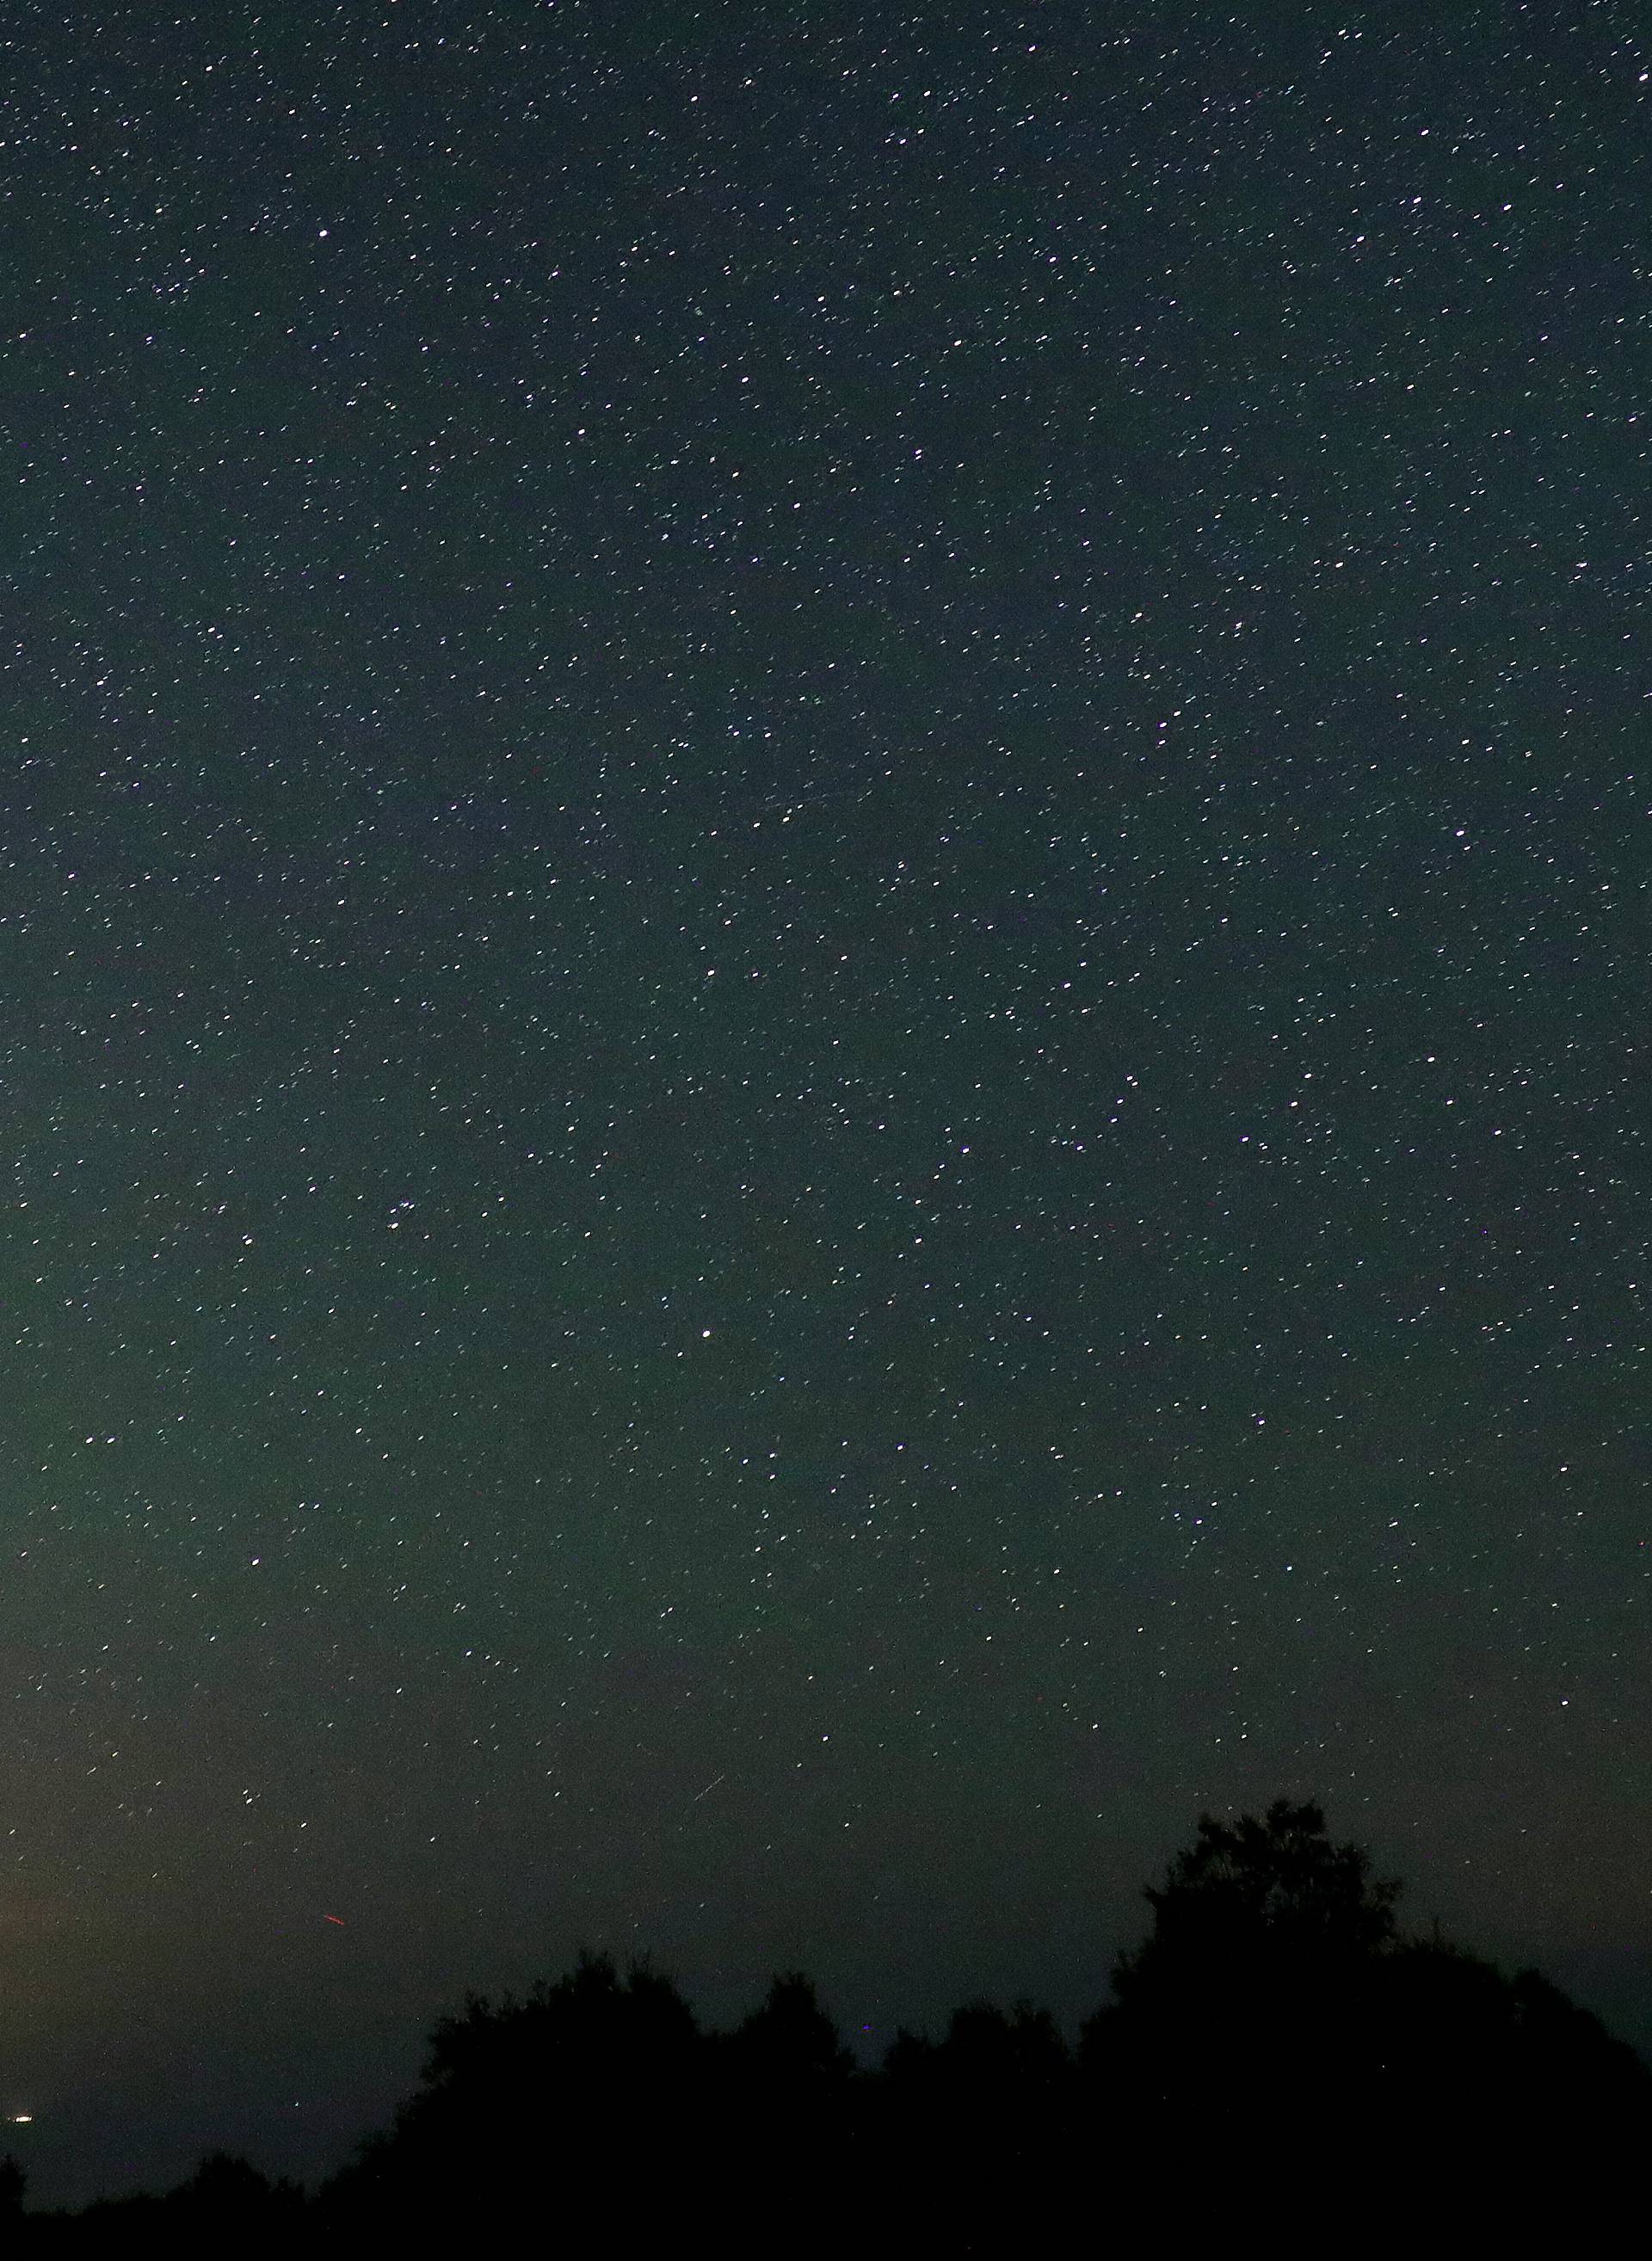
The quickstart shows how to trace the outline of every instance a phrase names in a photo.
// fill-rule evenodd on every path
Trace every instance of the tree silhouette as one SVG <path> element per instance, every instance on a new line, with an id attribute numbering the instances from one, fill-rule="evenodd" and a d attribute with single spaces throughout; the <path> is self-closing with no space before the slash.
<path id="1" fill-rule="evenodd" d="M 892 2195 L 906 2186 L 909 2243 L 973 2251 L 981 2239 L 1002 2249 L 1042 2220 L 1045 2228 L 1068 2178 L 1066 2156 L 1074 2136 L 1074 2069 L 1072 2057 L 1050 2013 L 1023 2000 L 1009 2013 L 990 2002 L 974 2001 L 956 2009 L 940 2042 L 923 2040 L 901 2028 L 885 2056 L 884 2078 L 888 2128 L 883 2157 Z"/>
<path id="2" fill-rule="evenodd" d="M 1110 2085 L 1126 2117 L 1147 2107 L 1193 2113 L 1210 2132 L 1251 2136 L 1260 2121 L 1288 2116 L 1298 2128 L 1320 2128 L 1332 2100 L 1368 2057 L 1376 1966 L 1395 1943 L 1397 1883 L 1375 1879 L 1364 1848 L 1332 1842 L 1319 1805 L 1279 1799 L 1261 1820 L 1246 1815 L 1232 1827 L 1203 1815 L 1194 1843 L 1174 1858 L 1162 1885 L 1146 1888 L 1153 1927 L 1140 1948 L 1118 1956 L 1112 1971 L 1112 2002 L 1085 2024 L 1081 2049 L 1088 2071 Z"/>
<path id="3" fill-rule="evenodd" d="M 899 2031 L 878 2073 L 859 2071 L 808 1977 L 786 1971 L 730 2032 L 706 2033 L 672 1981 L 649 1967 L 585 1954 L 565 1977 L 496 2003 L 476 1995 L 434 2028 L 417 2090 L 313 2199 L 219 2154 L 167 2195 L 99 2202 L 75 2216 L 25 2216 L 25 2237 L 93 2248 L 157 2236 L 173 2244 L 288 2251 L 298 2229 L 331 2243 L 388 2237 L 410 2245 L 524 2230 L 571 2250 L 642 2250 L 698 2236 L 732 2255 L 1015 2251 L 1196 2234 L 1200 2210 L 1264 2189 L 1286 2226 L 1370 2229 L 1387 2206 L 1390 2236 L 1409 2215 L 1476 2240 L 1523 2235 L 1545 2214 L 1551 2234 L 1591 2250 L 1604 2194 L 1639 2158 L 1652 2125 L 1652 2072 L 1596 2021 L 1533 1971 L 1512 1977 L 1446 1942 L 1404 1937 L 1396 1920 L 1398 1884 L 1377 1877 L 1363 1848 L 1332 1841 L 1319 1805 L 1283 1800 L 1229 1825 L 1207 1816 L 1147 1897 L 1149 1934 L 1113 1964 L 1110 2000 L 1084 2023 L 1075 2054 L 1045 2009 L 966 2002 L 935 2041 Z M 23 2178 L 13 2163 L 0 2168 L 0 2213 L 20 2214 Z"/>
<path id="4" fill-rule="evenodd" d="M 286 2179 L 274 2182 L 244 2159 L 218 2150 L 205 2157 L 190 2178 L 162 2194 L 140 2193 L 95 2200 L 73 2216 L 61 2214 L 26 2217 L 26 2243 L 80 2251 L 126 2251 L 149 2242 L 172 2251 L 192 2253 L 221 2250 L 226 2243 L 241 2255 L 286 2252 L 305 2221 L 306 2201 L 302 2189 Z"/>
<path id="5" fill-rule="evenodd" d="M 538 1984 L 524 2001 L 470 1999 L 462 2015 L 442 2019 L 434 2031 L 420 2089 L 399 2109 L 391 2129 L 370 2140 L 322 2193 L 324 2214 L 336 2222 L 392 2221 L 404 2226 L 488 2218 L 529 2206 L 542 2208 L 554 2188 L 558 2219 L 571 2234 L 594 2234 L 606 2208 L 609 2232 L 641 2236 L 657 2228 L 667 2202 L 679 2197 L 699 2129 L 700 2036 L 692 2013 L 672 1982 L 638 1963 L 622 1979 L 610 1957 L 582 1955 L 574 1970 L 555 1985 Z"/>
<path id="6" fill-rule="evenodd" d="M 165 2202 L 169 2214 L 181 2220 L 187 2219 L 191 2228 L 227 2235 L 294 2221 L 302 2210 L 302 2193 L 289 2181 L 273 2182 L 245 2159 L 219 2151 L 204 2157 L 192 2178 L 169 2193 Z"/>
<path id="7" fill-rule="evenodd" d="M 1652 2074 L 1592 2018 L 1532 1972 L 1510 1981 L 1495 1966 L 1441 1941 L 1404 1938 L 1394 1917 L 1399 1885 L 1375 1878 L 1364 1849 L 1331 1841 L 1318 1805 L 1282 1801 L 1231 1827 L 1203 1816 L 1193 1842 L 1146 1894 L 1154 1918 L 1148 1938 L 1114 1963 L 1111 2000 L 1083 2025 L 1080 2055 L 1093 2107 L 1146 2175 L 1172 2176 L 1191 2157 L 1216 2186 L 1266 2171 L 1289 2179 L 1301 2200 L 1341 2205 L 1353 2188 L 1367 2191 L 1368 2207 L 1456 2207 L 1465 2225 L 1486 2232 L 1503 2193 L 1510 2207 L 1548 2203 L 1570 2222 L 1568 2172 L 1605 2189 L 1634 2137 L 1652 2132 Z"/>
<path id="8" fill-rule="evenodd" d="M 763 2004 L 745 2019 L 729 2038 L 729 2058 L 746 2075 L 764 2082 L 808 2083 L 823 2088 L 845 2080 L 853 2071 L 853 2059 L 820 2003 L 814 1982 L 800 1971 L 776 1975 Z"/>
<path id="9" fill-rule="evenodd" d="M 1246 1815 L 1232 1828 L 1203 1815 L 1193 1846 L 1174 1857 L 1163 1886 L 1146 1889 L 1154 1918 L 1153 1933 L 1138 1950 L 1120 1957 L 1114 1972 L 1114 1990 L 1121 2004 L 1131 2004 L 1194 1963 L 1248 1965 L 1261 1958 L 1270 1969 L 1361 1961 L 1386 1948 L 1397 1935 L 1393 1908 L 1402 1889 L 1396 1881 L 1373 1881 L 1369 1856 L 1360 1846 L 1332 1844 L 1322 1810 L 1311 1802 L 1294 1805 L 1282 1798 L 1270 1805 L 1263 1820 Z"/>
<path id="10" fill-rule="evenodd" d="M 722 2128 L 736 2134 L 735 2147 L 725 2154 L 733 2171 L 725 2197 L 727 2229 L 740 2250 L 780 2250 L 806 2254 L 840 2250 L 848 2223 L 844 2203 L 846 2182 L 864 2174 L 865 2128 L 859 2110 L 862 2079 L 808 1977 L 793 1970 L 775 1977 L 762 2004 L 720 2042 L 715 2056 L 716 2109 Z"/>

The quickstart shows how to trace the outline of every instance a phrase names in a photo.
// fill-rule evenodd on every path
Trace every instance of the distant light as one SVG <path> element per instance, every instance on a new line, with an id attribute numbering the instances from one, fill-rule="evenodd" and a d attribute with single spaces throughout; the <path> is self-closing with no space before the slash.
<path id="1" fill-rule="evenodd" d="M 33 2115 L 29 2113 L 21 2113 L 11 2115 L 11 2124 L 31 2124 Z"/>

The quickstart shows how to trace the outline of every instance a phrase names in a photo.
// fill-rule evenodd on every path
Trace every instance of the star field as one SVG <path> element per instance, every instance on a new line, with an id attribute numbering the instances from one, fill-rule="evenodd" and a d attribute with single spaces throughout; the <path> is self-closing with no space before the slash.
<path id="1" fill-rule="evenodd" d="M 0 780 L 6 1660 L 4 2061 L 44 2193 L 150 2180 L 219 2138 L 311 2172 L 406 2085 L 434 2008 L 563 1965 L 577 1943 L 654 1949 L 714 2011 L 798 1961 L 874 2041 L 980 1988 L 1087 2009 L 1192 1813 L 1312 1792 L 1472 1945 L 1543 1964 L 1634 2038 L 1647 2036 L 1647 1073 L 1648 43 L 1623 8 L 1159 11 L 413 5 L 11 12 L 6 47 L 5 762 Z"/>

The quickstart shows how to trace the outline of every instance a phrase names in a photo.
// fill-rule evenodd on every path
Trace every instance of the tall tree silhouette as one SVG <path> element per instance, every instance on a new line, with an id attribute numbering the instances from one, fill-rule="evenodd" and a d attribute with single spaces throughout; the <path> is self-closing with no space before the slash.
<path id="1" fill-rule="evenodd" d="M 1166 2141 L 1174 2127 L 1194 2124 L 1205 2145 L 1275 2143 L 1287 2129 L 1299 2154 L 1324 2151 L 1350 2129 L 1352 2092 L 1370 2074 L 1381 1988 L 1379 1965 L 1395 1947 L 1397 1883 L 1375 1878 L 1364 1848 L 1331 1841 L 1319 1805 L 1279 1799 L 1259 1819 L 1246 1815 L 1232 1826 L 1202 1816 L 1194 1843 L 1174 1858 L 1162 1884 L 1146 1888 L 1153 1926 L 1139 1949 L 1119 1956 L 1112 1971 L 1112 2001 L 1082 2028 L 1081 2057 L 1121 2128 Z"/>
<path id="2" fill-rule="evenodd" d="M 777 2083 L 795 2090 L 809 2084 L 824 2091 L 845 2081 L 853 2070 L 853 2059 L 819 2000 L 815 1983 L 801 1971 L 777 1974 L 762 2005 L 747 2017 L 728 2039 L 729 2060 L 746 2078 L 770 2087 Z"/>
<path id="3" fill-rule="evenodd" d="M 1397 1927 L 1397 1884 L 1376 1878 L 1363 1848 L 1332 1842 L 1318 1805 L 1282 1801 L 1231 1827 L 1205 1817 L 1160 1885 L 1147 1889 L 1153 1927 L 1141 1946 L 1115 1963 L 1112 2001 L 1084 2024 L 1080 2051 L 1093 2103 L 1145 2171 L 1196 2158 L 1217 2182 L 1266 2170 L 1339 2205 L 1359 2188 L 1369 2207 L 1447 2207 L 1481 2234 L 1542 2200 L 1575 2229 L 1573 2187 L 1604 2191 L 1652 2130 L 1652 2076 L 1632 2051 L 1533 1972 L 1509 1980 L 1495 1966 L 1438 1939 L 1406 1939 Z"/>
<path id="4" fill-rule="evenodd" d="M 743 2250 L 784 2250 L 804 2255 L 840 2250 L 850 2222 L 844 2205 L 847 2182 L 863 2174 L 865 2150 L 860 2075 L 808 1977 L 793 1970 L 775 1977 L 762 2004 L 720 2043 L 718 2098 L 724 2127 L 734 2137 L 727 2198 L 729 2224 Z"/>

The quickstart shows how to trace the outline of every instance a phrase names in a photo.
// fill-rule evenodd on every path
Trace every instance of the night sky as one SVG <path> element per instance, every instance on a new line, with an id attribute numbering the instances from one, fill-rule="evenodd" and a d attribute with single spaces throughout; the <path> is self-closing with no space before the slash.
<path id="1" fill-rule="evenodd" d="M 1087 2011 L 1194 1819 L 1307 1794 L 1410 1886 L 1403 1914 L 1552 1977 L 1643 2046 L 1652 2043 L 1647 1152 L 1652 44 L 1625 5 L 1266 8 L 353 5 L 15 5 L 4 11 L 4 731 L 0 780 L 0 1101 L 4 1111 L 0 2092 L 42 2201 L 176 2178 L 210 2143 L 314 2175 L 408 2088 L 438 2011 L 567 1968 L 578 1946 L 651 1953 L 717 2021 L 801 1963 L 866 2056 L 977 1992 Z"/>

